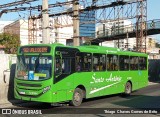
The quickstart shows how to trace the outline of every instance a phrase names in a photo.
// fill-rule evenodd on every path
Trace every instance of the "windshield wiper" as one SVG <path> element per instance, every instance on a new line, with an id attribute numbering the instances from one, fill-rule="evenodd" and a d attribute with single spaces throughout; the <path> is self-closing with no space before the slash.
<path id="1" fill-rule="evenodd" d="M 42 53 L 40 53 L 35 61 L 35 70 L 33 71 L 37 71 L 36 70 L 39 65 L 39 59 L 42 55 Z"/>

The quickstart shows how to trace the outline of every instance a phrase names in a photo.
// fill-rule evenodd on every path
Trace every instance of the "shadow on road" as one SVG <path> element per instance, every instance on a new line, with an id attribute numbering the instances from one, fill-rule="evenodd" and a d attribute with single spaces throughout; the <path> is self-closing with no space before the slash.
<path id="1" fill-rule="evenodd" d="M 129 108 L 160 108 L 160 103 L 159 99 L 160 101 L 160 96 L 153 96 L 139 95 L 132 95 L 134 96 L 126 97 L 126 100 L 115 102 L 113 104 L 126 107 Z"/>

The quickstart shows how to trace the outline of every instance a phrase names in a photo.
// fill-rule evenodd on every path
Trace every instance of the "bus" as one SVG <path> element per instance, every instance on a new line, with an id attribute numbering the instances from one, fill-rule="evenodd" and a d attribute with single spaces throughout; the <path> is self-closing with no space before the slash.
<path id="1" fill-rule="evenodd" d="M 92 45 L 87 45 L 75 47 L 67 46 L 60 44 L 57 43 L 53 44 L 36 44 L 21 46 L 18 50 L 16 68 L 16 72 L 14 82 L 14 95 L 16 99 L 31 101 L 43 102 L 52 103 L 67 102 L 74 106 L 78 106 L 82 103 L 83 99 L 85 99 L 102 96 L 114 94 L 121 94 L 130 95 L 132 91 L 134 91 L 144 87 L 148 85 L 148 55 L 144 53 L 133 52 L 129 51 L 124 51 L 118 48 L 105 47 Z"/>

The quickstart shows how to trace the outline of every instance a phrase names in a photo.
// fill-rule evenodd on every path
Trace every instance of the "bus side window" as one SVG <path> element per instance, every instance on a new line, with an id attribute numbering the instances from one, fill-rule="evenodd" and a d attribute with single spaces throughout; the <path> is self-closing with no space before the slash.
<path id="1" fill-rule="evenodd" d="M 107 70 L 110 71 L 117 71 L 119 69 L 118 60 L 118 55 L 108 54 L 107 57 Z"/>
<path id="2" fill-rule="evenodd" d="M 136 56 L 130 56 L 130 70 L 138 70 L 138 57 Z"/>
<path id="3" fill-rule="evenodd" d="M 120 55 L 119 58 L 119 67 L 121 68 L 118 68 L 122 71 L 126 71 L 129 70 L 129 56 L 124 55 Z"/>
<path id="4" fill-rule="evenodd" d="M 146 70 L 147 68 L 147 58 L 145 57 L 139 57 L 139 70 Z"/>
<path id="5" fill-rule="evenodd" d="M 80 63 L 76 63 L 76 71 L 81 71 L 81 68 Z"/>
<path id="6" fill-rule="evenodd" d="M 62 65 L 62 73 L 65 74 L 70 74 L 71 72 L 71 58 L 63 58 Z"/>
<path id="7" fill-rule="evenodd" d="M 92 58 L 93 62 L 93 71 L 105 71 L 106 69 L 106 55 L 100 54 L 96 54 L 98 53 L 94 54 L 93 55 L 93 60 Z"/>
<path id="8" fill-rule="evenodd" d="M 81 53 L 77 53 L 76 56 L 75 66 L 77 67 L 75 67 L 76 69 L 74 70 L 79 71 L 91 71 L 91 65 L 92 67 L 91 62 L 91 54 L 90 53 L 86 53 L 80 52 Z"/>

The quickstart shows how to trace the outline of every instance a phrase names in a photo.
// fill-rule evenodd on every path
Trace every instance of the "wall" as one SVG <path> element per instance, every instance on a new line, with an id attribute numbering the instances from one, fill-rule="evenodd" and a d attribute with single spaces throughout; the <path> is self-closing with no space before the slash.
<path id="1" fill-rule="evenodd" d="M 16 61 L 16 55 L 0 54 L 0 59 L 1 63 L 0 68 L 0 90 L 1 88 L 0 95 L 0 105 L 3 104 L 10 102 L 13 100 L 14 100 L 13 92 L 14 78 L 16 63 L 15 65 Z"/>
<path id="2" fill-rule="evenodd" d="M 154 82 L 160 81 L 160 59 L 150 59 L 149 62 L 149 81 Z"/>
<path id="3" fill-rule="evenodd" d="M 20 37 L 21 45 L 27 45 L 28 43 L 28 20 L 19 20 L 20 30 L 19 28 L 20 32 L 18 33 L 20 33 Z"/>

